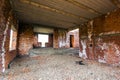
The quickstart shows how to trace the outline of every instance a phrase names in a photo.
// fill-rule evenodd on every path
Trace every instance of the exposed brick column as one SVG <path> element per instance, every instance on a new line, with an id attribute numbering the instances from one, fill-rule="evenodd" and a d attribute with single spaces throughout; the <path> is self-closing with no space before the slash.
<path id="1" fill-rule="evenodd" d="M 5 47 L 6 38 L 7 34 L 8 26 L 6 26 L 6 22 L 5 11 L 4 11 L 6 7 L 5 2 L 5 0 L 0 0 L 0 71 L 4 72 L 5 70 L 5 54 L 6 50 Z"/>
<path id="2" fill-rule="evenodd" d="M 87 49 L 87 41 L 88 37 L 87 39 L 88 34 L 87 30 L 88 32 L 87 24 L 85 24 L 83 25 L 79 28 L 79 50 L 80 48 L 79 53 L 79 57 L 81 57 L 85 59 L 88 58 Z"/>
<path id="3" fill-rule="evenodd" d="M 53 34 L 49 34 L 49 47 L 53 47 Z"/>
<path id="4" fill-rule="evenodd" d="M 18 48 L 19 46 L 18 51 L 19 55 L 29 55 L 28 51 L 32 48 L 33 48 L 34 38 L 33 27 L 29 25 L 21 25 L 19 29 L 18 39 L 19 37 L 19 43 Z"/>
<path id="5" fill-rule="evenodd" d="M 88 35 L 87 46 L 86 50 L 87 48 L 87 52 L 88 58 L 94 60 L 95 59 L 94 48 L 94 39 L 93 26 L 93 22 L 95 21 L 91 20 L 93 21 L 89 21 L 87 26 L 88 30 Z"/>
<path id="6" fill-rule="evenodd" d="M 58 29 L 54 29 L 53 38 L 53 48 L 59 48 L 58 38 L 59 34 L 58 33 Z"/>
<path id="7" fill-rule="evenodd" d="M 17 29 L 18 26 L 16 25 L 18 24 L 16 19 L 15 19 L 11 9 L 11 4 L 10 6 L 9 0 L 0 0 L 0 71 L 3 72 L 5 71 L 5 68 L 7 68 L 8 64 L 13 60 L 17 53 L 16 52 L 15 50 L 15 54 L 10 54 L 9 47 L 10 37 L 10 33 L 11 25 L 15 25 L 13 26 Z"/>

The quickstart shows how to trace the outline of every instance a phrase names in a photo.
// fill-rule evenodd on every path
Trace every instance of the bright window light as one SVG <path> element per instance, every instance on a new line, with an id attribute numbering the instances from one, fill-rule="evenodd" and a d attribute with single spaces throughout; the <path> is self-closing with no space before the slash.
<path id="1" fill-rule="evenodd" d="M 10 33 L 10 41 L 9 50 L 12 50 L 12 46 L 13 34 L 13 30 L 11 28 Z"/>
<path id="2" fill-rule="evenodd" d="M 17 39 L 17 31 L 16 31 L 12 29 L 10 31 L 10 39 L 9 48 L 10 52 L 11 50 L 15 50 L 16 49 Z"/>
<path id="3" fill-rule="evenodd" d="M 48 35 L 42 34 L 38 34 L 38 42 L 41 42 L 42 44 L 41 48 L 42 47 L 45 47 L 45 43 L 48 43 Z"/>

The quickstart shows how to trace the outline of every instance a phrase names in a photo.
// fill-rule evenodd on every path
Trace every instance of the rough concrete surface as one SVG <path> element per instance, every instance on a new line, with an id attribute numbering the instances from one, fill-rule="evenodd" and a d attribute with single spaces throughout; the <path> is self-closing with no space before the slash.
<path id="1" fill-rule="evenodd" d="M 101 64 L 97 62 L 89 60 L 83 60 L 80 58 L 72 55 L 64 54 L 59 55 L 55 54 L 40 54 L 37 56 L 33 56 L 17 58 L 11 63 L 10 69 L 7 69 L 3 76 L 1 73 L 0 78 L 0 80 L 120 80 L 120 68 L 118 67 L 113 67 L 105 64 Z M 76 61 L 80 61 L 81 59 L 85 65 L 80 65 L 76 63 Z"/>

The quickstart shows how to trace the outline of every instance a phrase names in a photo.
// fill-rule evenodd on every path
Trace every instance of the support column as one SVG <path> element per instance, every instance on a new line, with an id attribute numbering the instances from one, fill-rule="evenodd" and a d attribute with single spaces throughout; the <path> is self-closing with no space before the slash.
<path id="1" fill-rule="evenodd" d="M 58 30 L 59 29 L 54 29 L 53 38 L 53 48 L 59 48 L 58 35 L 59 37 Z"/>

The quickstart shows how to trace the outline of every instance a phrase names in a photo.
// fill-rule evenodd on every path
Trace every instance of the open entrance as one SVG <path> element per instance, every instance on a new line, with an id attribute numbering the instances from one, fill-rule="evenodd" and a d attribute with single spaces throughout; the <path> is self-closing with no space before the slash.
<path id="1" fill-rule="evenodd" d="M 48 35 L 46 34 L 38 34 L 38 42 L 41 43 L 41 47 L 46 47 L 45 44 L 48 43 Z"/>
<path id="2" fill-rule="evenodd" d="M 70 35 L 70 47 L 74 47 L 74 35 Z"/>
<path id="3" fill-rule="evenodd" d="M 69 45 L 67 46 L 75 48 L 79 48 L 79 29 L 78 28 L 73 30 L 72 30 L 68 32 L 68 41 L 69 43 L 68 42 Z"/>

